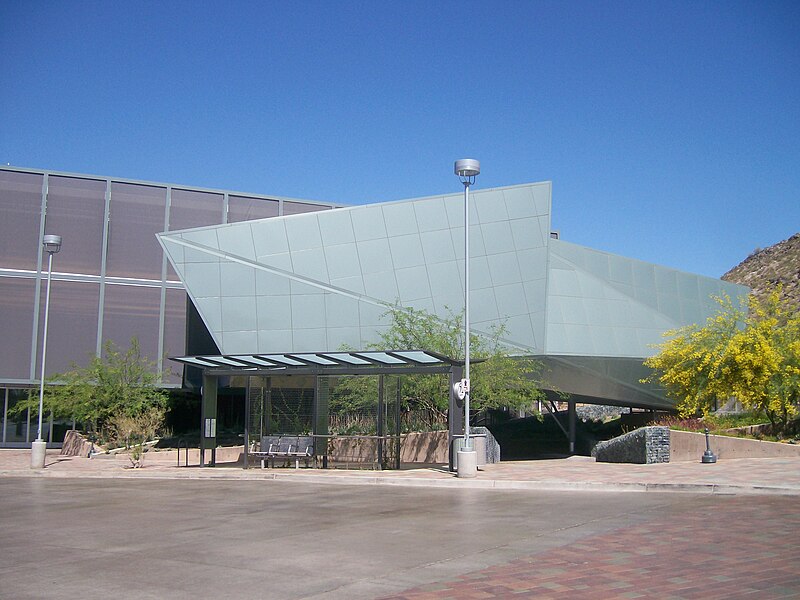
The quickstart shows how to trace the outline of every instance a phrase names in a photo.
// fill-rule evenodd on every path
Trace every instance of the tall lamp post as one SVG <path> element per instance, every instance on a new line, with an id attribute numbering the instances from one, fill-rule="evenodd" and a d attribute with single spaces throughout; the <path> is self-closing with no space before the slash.
<path id="1" fill-rule="evenodd" d="M 43 399 L 45 374 L 45 366 L 48 332 L 49 308 L 53 255 L 61 250 L 62 237 L 58 235 L 44 235 L 43 240 L 43 246 L 48 255 L 48 272 L 46 292 L 44 319 L 41 366 L 37 439 L 32 443 L 31 462 L 31 468 L 39 469 L 45 467 L 46 443 L 42 438 Z"/>
<path id="2" fill-rule="evenodd" d="M 464 185 L 464 215 L 465 236 L 464 241 L 465 255 L 464 302 L 465 314 L 464 318 L 465 350 L 465 366 L 464 379 L 461 383 L 465 401 L 465 419 L 464 442 L 463 448 L 457 452 L 457 471 L 458 477 L 475 477 L 477 473 L 477 456 L 472 444 L 469 422 L 470 412 L 470 329 L 469 288 L 469 190 L 480 170 L 480 161 L 473 159 L 461 159 L 454 162 L 454 171 Z"/>

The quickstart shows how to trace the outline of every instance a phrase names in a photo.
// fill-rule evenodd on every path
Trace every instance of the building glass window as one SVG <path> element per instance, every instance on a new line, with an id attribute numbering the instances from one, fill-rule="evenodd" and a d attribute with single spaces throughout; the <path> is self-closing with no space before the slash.
<path id="1" fill-rule="evenodd" d="M 205 226 L 221 224 L 223 219 L 223 196 L 219 194 L 186 190 L 172 189 L 169 225 L 169 231 Z"/>
<path id="2" fill-rule="evenodd" d="M 37 270 L 43 175 L 0 170 L 0 210 L 2 214 L 0 221 L 0 267 L 4 268 L 32 270 Z"/>
<path id="3" fill-rule="evenodd" d="M 0 376 L 15 379 L 28 379 L 30 375 L 30 363 L 31 341 L 34 319 L 35 279 L 3 277 L 0 280 L 0 296 L 3 304 L 0 313 L 0 326 L 5 342 L 0 345 Z"/>
<path id="4" fill-rule="evenodd" d="M 279 203 L 277 200 L 263 199 L 230 195 L 229 197 L 228 222 L 230 223 L 260 219 L 278 216 L 279 212 Z"/>
<path id="5" fill-rule="evenodd" d="M 105 181 L 101 181 L 68 177 L 50 176 L 48 182 L 45 234 L 54 234 L 61 235 L 63 239 L 63 246 L 54 263 L 58 271 L 64 272 L 99 275 L 101 267 L 106 185 Z"/>
<path id="6" fill-rule="evenodd" d="M 167 289 L 165 303 L 164 340 L 164 357 L 175 356 L 185 355 L 186 331 L 186 291 L 177 289 Z M 182 366 L 166 359 L 163 366 L 171 373 L 165 377 L 165 382 L 180 384 L 182 379 L 181 374 Z"/>
<path id="7" fill-rule="evenodd" d="M 158 345 L 160 301 L 160 288 L 122 285 L 107 285 L 105 289 L 103 324 L 103 340 L 113 342 L 122 352 L 129 347 L 132 336 L 138 338 L 142 355 L 154 362 L 158 359 Z"/>
<path id="8" fill-rule="evenodd" d="M 86 366 L 90 358 L 95 355 L 96 349 L 99 297 L 99 283 L 52 280 L 51 286 L 46 367 L 46 376 L 66 371 L 75 363 L 80 366 Z M 43 282 L 40 292 L 39 338 L 36 361 L 36 377 L 38 378 L 41 366 L 41 347 L 44 324 L 44 308 L 47 282 Z"/>
<path id="9" fill-rule="evenodd" d="M 166 188 L 114 182 L 111 189 L 109 236 L 106 273 L 110 276 L 142 278 L 160 280 L 162 270 L 163 254 L 155 235 L 164 231 Z"/>
<path id="10" fill-rule="evenodd" d="M 17 413 L 12 410 L 16 404 L 27 400 L 29 394 L 35 390 L 23 389 L 8 389 L 7 421 L 4 425 L 4 428 L 2 441 L 8 444 L 18 444 L 32 441 L 36 436 L 38 426 L 38 422 L 34 419 L 30 419 L 29 411 L 27 410 Z M 0 404 L 5 411 L 5 403 L 6 389 L 0 389 Z M 43 422 L 43 429 L 46 427 Z"/>
<path id="11" fill-rule="evenodd" d="M 327 210 L 331 208 L 330 206 L 321 205 L 310 203 L 306 203 L 287 201 L 283 201 L 283 215 L 288 215 L 312 212 L 316 212 L 322 210 Z"/>

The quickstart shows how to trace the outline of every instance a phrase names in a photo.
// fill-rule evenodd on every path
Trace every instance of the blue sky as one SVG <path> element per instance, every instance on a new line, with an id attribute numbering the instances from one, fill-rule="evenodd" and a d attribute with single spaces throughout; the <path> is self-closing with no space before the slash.
<path id="1" fill-rule="evenodd" d="M 108 2 L 0 1 L 0 155 L 3 164 L 325 200 L 354 204 L 460 191 L 451 166 L 457 157 L 479 158 L 483 171 L 476 186 L 484 188 L 547 180 L 553 181 L 553 224 L 565 240 L 710 276 L 720 276 L 758 247 L 769 246 L 800 230 L 800 2 L 416 2 Z"/>

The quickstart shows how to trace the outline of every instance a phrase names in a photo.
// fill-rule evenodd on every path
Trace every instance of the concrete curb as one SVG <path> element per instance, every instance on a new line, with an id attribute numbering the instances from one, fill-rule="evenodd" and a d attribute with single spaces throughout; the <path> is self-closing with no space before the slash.
<path id="1" fill-rule="evenodd" d="M 705 483 L 683 483 L 605 482 L 549 480 L 509 480 L 448 478 L 440 479 L 345 474 L 329 475 L 248 471 L 220 470 L 211 468 L 194 470 L 180 474 L 168 471 L 120 468 L 119 472 L 68 472 L 50 471 L 45 470 L 0 470 L 0 477 L 26 478 L 95 479 L 196 480 L 269 481 L 338 485 L 374 485 L 407 487 L 500 490 L 600 492 L 661 492 L 724 495 L 781 495 L 800 496 L 800 487 L 788 486 L 744 485 Z"/>

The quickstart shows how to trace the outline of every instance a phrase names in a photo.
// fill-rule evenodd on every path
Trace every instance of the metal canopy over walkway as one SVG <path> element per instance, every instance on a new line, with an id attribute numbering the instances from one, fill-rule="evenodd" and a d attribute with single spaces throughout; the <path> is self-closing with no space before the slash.
<path id="1" fill-rule="evenodd" d="M 283 376 L 313 376 L 313 398 L 306 400 L 296 399 L 295 404 L 305 406 L 303 429 L 311 430 L 315 457 L 321 457 L 323 466 L 328 466 L 329 443 L 333 437 L 329 432 L 331 394 L 330 383 L 333 378 L 344 376 L 378 376 L 375 410 L 370 416 L 375 420 L 374 435 L 349 437 L 374 440 L 377 467 L 392 466 L 399 468 L 400 456 L 400 380 L 393 386 L 385 384 L 384 376 L 423 374 L 449 374 L 449 441 L 463 434 L 464 422 L 463 402 L 453 392 L 454 383 L 462 378 L 463 361 L 425 350 L 407 350 L 369 351 L 306 352 L 183 356 L 169 358 L 175 362 L 202 369 L 203 378 L 201 412 L 200 463 L 205 466 L 205 449 L 211 449 L 211 466 L 215 463 L 218 378 L 223 377 L 245 377 L 245 441 L 244 467 L 248 467 L 251 442 L 266 440 L 268 435 L 302 433 L 291 431 L 274 431 L 280 420 L 275 418 L 273 409 L 280 404 L 273 396 L 274 382 Z"/>

